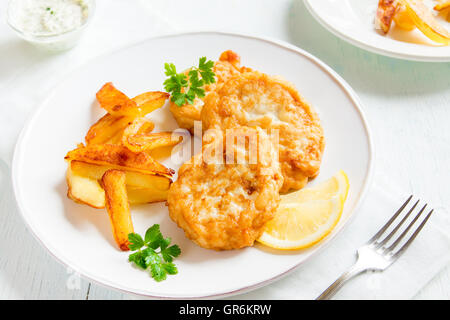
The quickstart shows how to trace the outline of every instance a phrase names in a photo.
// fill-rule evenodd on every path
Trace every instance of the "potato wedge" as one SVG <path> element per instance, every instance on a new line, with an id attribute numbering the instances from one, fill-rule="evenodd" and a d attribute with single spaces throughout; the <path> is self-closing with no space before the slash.
<path id="1" fill-rule="evenodd" d="M 414 22 L 417 28 L 426 36 L 431 40 L 445 45 L 450 45 L 450 32 L 437 21 L 430 10 L 428 8 L 422 1 L 418 0 L 398 0 L 400 3 L 405 5 L 409 14 L 411 18 Z"/>
<path id="2" fill-rule="evenodd" d="M 110 114 L 118 116 L 127 116 L 134 117 L 143 116 L 163 106 L 170 95 L 168 93 L 159 91 L 143 93 L 131 99 L 113 86 L 112 82 L 107 82 L 96 94 L 97 99 L 101 107 L 108 111 Z"/>
<path id="3" fill-rule="evenodd" d="M 120 134 L 126 128 L 128 124 L 132 123 L 133 119 L 132 117 L 120 116 L 115 116 L 108 113 L 97 121 L 94 125 L 91 126 L 88 132 L 85 137 L 86 145 L 101 144 L 111 142 L 115 135 Z"/>
<path id="4" fill-rule="evenodd" d="M 122 145 L 128 138 L 129 137 L 137 134 L 141 134 L 150 133 L 154 128 L 154 123 L 147 119 L 148 118 L 141 117 L 137 118 L 126 127 L 123 131 L 123 133 L 121 139 Z"/>
<path id="5" fill-rule="evenodd" d="M 134 119 L 126 118 L 131 120 L 125 124 L 126 125 L 116 132 L 116 133 L 103 143 L 107 144 L 111 144 L 122 145 L 122 140 L 124 135 L 128 135 L 135 132 L 138 133 L 147 133 L 151 132 L 154 128 L 154 123 L 148 119 L 143 117 L 139 117 Z"/>
<path id="6" fill-rule="evenodd" d="M 140 152 L 136 153 L 129 150 L 124 146 L 105 144 L 94 144 L 82 148 L 78 148 L 68 152 L 65 159 L 69 161 L 76 160 L 94 164 L 107 165 L 112 165 L 119 169 L 136 171 L 153 175 L 161 175 L 169 178 L 174 174 L 173 170 L 167 168 L 153 159 L 151 156 L 144 152 Z"/>
<path id="7" fill-rule="evenodd" d="M 68 197 L 78 203 L 88 205 L 94 208 L 100 209 L 105 207 L 105 192 L 98 179 L 91 176 L 102 176 L 107 170 L 112 168 L 106 167 L 101 170 L 92 167 L 97 165 L 85 164 L 78 164 L 74 161 L 74 166 L 75 170 L 72 170 L 72 164 L 70 164 L 67 171 Z M 127 185 L 127 193 L 130 204 L 143 204 L 166 201 L 168 189 L 171 184 L 166 181 L 154 181 L 154 184 L 147 182 L 153 178 L 143 179 L 137 179 L 133 175 L 127 174 L 127 181 L 152 187 L 148 188 L 139 186 Z M 87 171 L 92 170 L 86 175 L 79 174 Z M 148 181 L 144 183 L 139 183 L 139 181 Z"/>
<path id="8" fill-rule="evenodd" d="M 122 145 L 127 146 L 129 137 L 139 134 L 143 134 L 150 133 L 154 128 L 154 123 L 147 119 L 148 118 L 140 117 L 142 118 L 137 118 L 124 129 L 121 137 L 120 142 Z M 130 148 L 127 149 L 131 150 Z"/>
<path id="9" fill-rule="evenodd" d="M 161 132 L 159 133 L 141 134 L 125 137 L 121 142 L 129 149 L 134 152 L 142 152 L 151 150 L 162 147 L 173 146 L 181 142 L 182 141 L 182 137 L 171 132 Z"/>
<path id="10" fill-rule="evenodd" d="M 104 191 L 102 187 L 96 179 L 91 179 L 87 177 L 79 175 L 73 172 L 70 165 L 68 166 L 66 178 L 68 186 L 68 191 L 67 196 L 74 201 L 79 203 L 86 204 L 94 208 L 105 208 L 105 196 Z"/>
<path id="11" fill-rule="evenodd" d="M 434 6 L 434 10 L 438 11 L 442 11 L 446 9 L 450 8 L 450 0 L 441 0 L 440 3 L 439 3 Z"/>
<path id="12" fill-rule="evenodd" d="M 154 191 L 160 191 L 167 192 L 171 184 L 171 180 L 164 176 L 149 174 L 125 169 L 126 179 L 126 185 L 138 188 L 145 188 Z M 93 164 L 75 160 L 72 160 L 70 164 L 71 171 L 75 174 L 83 177 L 87 177 L 94 180 L 98 180 L 102 178 L 103 174 L 107 171 L 113 169 L 118 169 L 123 170 L 121 167 L 109 165 L 103 165 Z"/>
<path id="13" fill-rule="evenodd" d="M 129 125 L 126 129 L 128 129 L 126 133 L 129 135 L 132 134 L 146 134 L 152 132 L 155 126 L 153 122 L 146 118 L 139 118 L 139 120 L 135 118 L 135 122 Z M 136 122 L 138 122 L 138 123 L 137 127 L 133 127 L 131 130 L 132 125 Z"/>
<path id="14" fill-rule="evenodd" d="M 128 238 L 128 234 L 134 232 L 131 216 L 126 187 L 126 175 L 124 171 L 111 169 L 105 172 L 101 180 L 105 193 L 106 207 L 110 220 L 114 238 L 119 247 L 123 251 L 129 251 L 128 247 L 129 243 Z"/>
<path id="15" fill-rule="evenodd" d="M 376 14 L 374 24 L 375 22 L 375 29 L 383 31 L 386 35 L 390 29 L 392 21 L 396 12 L 396 4 L 395 0 L 379 0 L 378 6 Z"/>
<path id="16" fill-rule="evenodd" d="M 159 202 L 166 201 L 167 197 L 168 190 L 155 189 L 135 187 L 133 186 L 127 186 L 128 197 L 130 204 L 143 204 Z"/>
<path id="17" fill-rule="evenodd" d="M 103 144 L 121 145 L 123 143 L 121 142 L 124 130 L 125 129 L 122 129 L 115 134 L 108 140 Z"/>
<path id="18" fill-rule="evenodd" d="M 154 92 L 148 92 L 141 94 L 137 96 L 132 99 L 138 106 L 140 116 L 144 116 L 149 113 L 155 110 L 164 106 L 166 100 L 169 98 L 170 94 L 163 92 L 156 91 Z"/>
<path id="19" fill-rule="evenodd" d="M 105 109 L 110 114 L 118 116 L 127 116 L 134 117 L 139 116 L 139 110 L 136 102 L 135 102 L 123 93 L 114 87 L 114 86 L 111 82 L 107 82 L 97 93 L 96 96 L 99 103 L 101 107 Z"/>

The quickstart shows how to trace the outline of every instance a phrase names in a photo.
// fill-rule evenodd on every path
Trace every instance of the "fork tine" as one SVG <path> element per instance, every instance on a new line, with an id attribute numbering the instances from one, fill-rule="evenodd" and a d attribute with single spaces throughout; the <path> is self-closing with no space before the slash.
<path id="1" fill-rule="evenodd" d="M 425 218 L 408 240 L 392 257 L 392 259 L 397 259 L 409 246 L 416 237 L 420 231 L 421 231 L 425 224 L 428 220 L 432 213 L 433 213 L 434 209 L 432 209 Z"/>
<path id="2" fill-rule="evenodd" d="M 378 248 L 382 246 L 387 243 L 398 230 L 408 218 L 413 211 L 416 207 L 419 202 L 419 199 L 412 207 L 408 212 L 397 225 L 389 234 L 389 235 L 384 238 L 383 240 L 378 243 L 377 243 L 376 247 Z"/>
<path id="3" fill-rule="evenodd" d="M 385 231 L 392 223 L 398 216 L 403 210 L 409 202 L 412 199 L 413 195 L 410 195 L 409 197 L 391 218 L 368 242 L 368 244 L 371 244 L 381 236 Z"/>
<path id="4" fill-rule="evenodd" d="M 410 223 L 406 229 L 405 229 L 395 241 L 395 242 L 390 245 L 386 250 L 386 252 L 389 252 L 393 250 L 400 242 L 408 232 L 410 229 L 415 223 L 421 215 L 425 209 L 427 205 L 426 203 L 419 212 Z"/>

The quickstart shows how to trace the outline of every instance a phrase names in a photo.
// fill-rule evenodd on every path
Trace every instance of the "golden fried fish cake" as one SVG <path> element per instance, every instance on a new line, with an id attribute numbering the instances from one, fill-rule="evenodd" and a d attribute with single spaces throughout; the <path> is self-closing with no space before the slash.
<path id="1" fill-rule="evenodd" d="M 255 129 L 243 127 L 234 129 L 232 134 L 243 138 L 244 144 L 237 142 L 232 145 L 226 143 L 221 130 L 217 130 L 219 136 L 209 139 L 205 133 L 202 152 L 180 167 L 177 180 L 171 185 L 167 199 L 170 217 L 184 230 L 187 237 L 195 242 L 201 247 L 219 250 L 236 249 L 252 245 L 262 232 L 263 225 L 273 218 L 279 203 L 279 192 L 283 179 L 275 150 L 267 134 L 259 128 Z"/>
<path id="2" fill-rule="evenodd" d="M 230 50 L 221 53 L 219 60 L 215 62 L 213 70 L 216 76 L 216 82 L 204 87 L 206 96 L 210 92 L 221 86 L 226 81 L 233 76 L 249 70 L 251 70 L 245 67 L 240 67 L 240 56 L 236 53 Z M 186 104 L 180 107 L 170 100 L 169 106 L 170 110 L 181 128 L 189 129 L 193 134 L 194 121 L 201 121 L 201 112 L 204 100 L 196 97 L 193 104 Z M 189 70 L 184 73 L 188 74 Z"/>
<path id="3" fill-rule="evenodd" d="M 279 78 L 256 72 L 248 72 L 232 78 L 222 85 L 220 89 L 212 92 L 205 98 L 201 116 L 204 130 L 212 128 L 219 128 L 223 130 L 239 126 L 257 126 L 267 130 L 278 129 L 279 139 L 279 159 L 284 179 L 284 183 L 281 192 L 286 192 L 292 189 L 300 189 L 307 183 L 308 178 L 315 177 L 318 173 L 324 148 L 324 140 L 323 131 L 317 114 L 301 97 L 293 85 Z"/>

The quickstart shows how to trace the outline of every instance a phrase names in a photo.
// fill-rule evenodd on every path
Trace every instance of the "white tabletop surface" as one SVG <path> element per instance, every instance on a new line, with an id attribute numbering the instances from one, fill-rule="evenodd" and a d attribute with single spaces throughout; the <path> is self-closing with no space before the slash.
<path id="1" fill-rule="evenodd" d="M 301 0 L 230 0 L 226 1 L 200 0 L 193 1 L 171 0 L 98 0 L 96 16 L 81 43 L 71 51 L 56 55 L 43 54 L 17 38 L 4 22 L 5 0 L 0 2 L 0 114 L 0 173 L 0 231 L 0 299 L 127 299 L 131 297 L 80 278 L 54 260 L 34 239 L 26 228 L 12 203 L 13 196 L 4 175 L 9 169 L 16 139 L 25 121 L 33 112 L 36 105 L 59 79 L 65 74 L 90 58 L 134 42 L 160 34 L 194 30 L 214 30 L 240 32 L 284 40 L 300 47 L 320 58 L 342 76 L 354 89 L 360 97 L 373 134 L 376 151 L 376 174 L 384 174 L 397 186 L 426 200 L 443 214 L 450 216 L 450 199 L 448 195 L 450 148 L 450 63 L 423 63 L 403 61 L 379 56 L 359 49 L 335 37 L 318 24 L 307 11 Z M 448 266 L 415 296 L 419 299 L 450 299 L 450 266 Z"/>

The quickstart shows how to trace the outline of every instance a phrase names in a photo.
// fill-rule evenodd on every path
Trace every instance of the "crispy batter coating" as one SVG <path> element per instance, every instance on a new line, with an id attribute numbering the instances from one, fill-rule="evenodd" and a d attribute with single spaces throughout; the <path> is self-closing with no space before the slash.
<path id="1" fill-rule="evenodd" d="M 216 82 L 204 87 L 206 96 L 210 92 L 221 86 L 226 81 L 233 76 L 249 70 L 248 68 L 240 66 L 240 56 L 236 53 L 230 50 L 221 53 L 219 60 L 215 62 L 213 70 L 216 75 Z M 203 99 L 196 98 L 193 105 L 186 104 L 181 107 L 170 101 L 169 107 L 179 126 L 183 128 L 187 129 L 193 133 L 194 121 L 201 121 L 201 112 L 203 105 Z M 186 70 L 185 73 L 188 74 L 189 70 Z"/>
<path id="2" fill-rule="evenodd" d="M 247 72 L 230 79 L 219 88 L 208 95 L 204 100 L 204 104 L 201 115 L 204 130 L 212 128 L 219 128 L 223 130 L 240 126 L 257 126 L 273 133 L 272 129 L 278 129 L 279 139 L 279 158 L 284 179 L 284 183 L 281 192 L 286 192 L 292 189 L 300 189 L 305 185 L 310 177 L 315 177 L 318 173 L 324 148 L 324 140 L 323 131 L 317 114 L 301 97 L 293 85 L 279 78 L 256 72 Z"/>
<path id="3" fill-rule="evenodd" d="M 232 145 L 226 143 L 222 136 L 209 139 L 205 137 L 206 142 L 203 146 L 203 151 L 181 167 L 178 174 L 178 180 L 171 185 L 168 195 L 168 204 L 170 217 L 185 231 L 186 236 L 202 247 L 219 250 L 236 249 L 252 245 L 262 232 L 262 228 L 266 222 L 272 219 L 279 204 L 279 190 L 283 181 L 276 153 L 268 136 L 260 129 L 238 128 L 232 133 L 245 138 L 246 143 L 242 145 L 237 142 Z M 257 161 L 253 161 L 255 153 L 252 155 L 254 143 L 257 143 Z M 209 152 L 212 150 L 221 150 L 218 152 Z M 226 144 L 226 152 L 222 151 Z M 214 157 L 207 157 L 210 153 Z"/>

